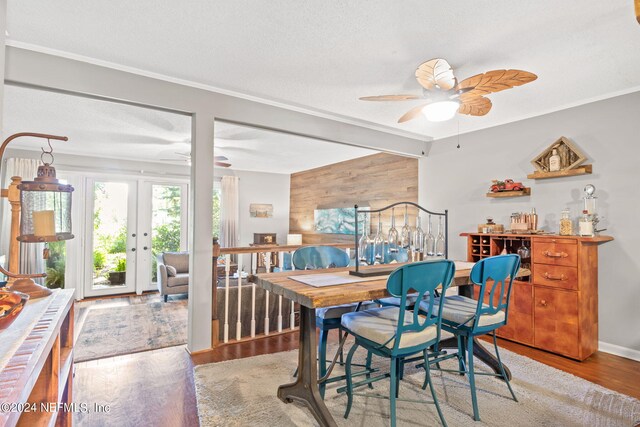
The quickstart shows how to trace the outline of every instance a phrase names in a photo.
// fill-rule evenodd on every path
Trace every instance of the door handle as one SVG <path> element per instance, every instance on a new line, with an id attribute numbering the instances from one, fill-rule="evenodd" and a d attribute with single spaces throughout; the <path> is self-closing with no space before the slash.
<path id="1" fill-rule="evenodd" d="M 148 250 L 148 248 L 149 247 L 145 246 L 144 245 L 143 250 Z"/>
<path id="2" fill-rule="evenodd" d="M 136 251 L 136 248 L 134 248 L 130 249 L 134 252 Z"/>

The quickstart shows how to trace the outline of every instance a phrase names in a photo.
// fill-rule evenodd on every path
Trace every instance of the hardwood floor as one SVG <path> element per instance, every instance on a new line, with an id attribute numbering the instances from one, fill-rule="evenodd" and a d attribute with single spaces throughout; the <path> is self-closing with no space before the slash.
<path id="1" fill-rule="evenodd" d="M 162 427 L 187 426 L 198 426 L 198 419 L 192 367 L 197 365 L 298 349 L 297 333 L 288 333 L 260 339 L 222 346 L 209 352 L 190 356 L 184 346 L 179 346 L 75 364 L 74 402 L 81 403 L 110 405 L 109 413 L 78 414 L 74 419 L 77 426 L 127 426 L 150 425 Z M 507 349 L 624 394 L 640 399 L 640 363 L 627 359 L 601 352 L 596 353 L 583 362 L 576 361 L 500 339 L 500 346 Z M 150 295 L 139 300 L 132 297 L 131 304 L 158 298 Z M 100 303 L 115 303 L 108 300 Z"/>
<path id="2" fill-rule="evenodd" d="M 134 354 L 113 357 L 76 364 L 74 382 L 74 403 L 87 403 L 91 409 L 95 404 L 109 405 L 109 412 L 94 412 L 74 415 L 74 424 L 79 427 L 110 426 L 153 426 L 160 427 L 199 426 L 193 376 L 193 367 L 190 356 L 183 345 Z"/>

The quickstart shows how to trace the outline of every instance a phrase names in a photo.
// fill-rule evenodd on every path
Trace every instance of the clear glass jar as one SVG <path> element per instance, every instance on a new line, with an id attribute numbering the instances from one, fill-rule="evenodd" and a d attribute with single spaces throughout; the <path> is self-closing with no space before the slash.
<path id="1" fill-rule="evenodd" d="M 566 207 L 561 213 L 559 228 L 559 235 L 568 236 L 573 234 L 573 222 L 570 215 L 570 210 Z"/>

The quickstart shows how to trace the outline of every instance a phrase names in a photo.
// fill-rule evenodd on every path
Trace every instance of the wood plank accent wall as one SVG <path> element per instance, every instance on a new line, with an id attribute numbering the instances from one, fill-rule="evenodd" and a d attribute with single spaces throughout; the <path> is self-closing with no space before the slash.
<path id="1" fill-rule="evenodd" d="M 322 234 L 314 232 L 314 210 L 319 209 L 352 207 L 356 203 L 361 206 L 369 206 L 373 209 L 383 207 L 394 202 L 403 201 L 418 202 L 418 159 L 384 153 L 380 153 L 297 173 L 291 175 L 290 204 L 290 233 L 303 233 L 303 244 L 342 242 L 353 242 L 353 236 L 337 234 Z M 404 211 L 400 209 L 395 212 L 397 228 L 399 232 L 403 224 Z M 385 237 L 388 231 L 391 213 L 382 216 Z M 416 210 L 409 209 L 410 224 L 415 225 Z M 372 229 L 375 233 L 378 218 L 374 216 Z"/>

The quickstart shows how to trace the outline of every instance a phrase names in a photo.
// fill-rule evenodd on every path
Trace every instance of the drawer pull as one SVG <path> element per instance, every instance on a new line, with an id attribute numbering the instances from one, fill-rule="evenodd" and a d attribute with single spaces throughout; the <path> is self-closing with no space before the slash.
<path id="1" fill-rule="evenodd" d="M 547 272 L 545 272 L 543 276 L 545 278 L 549 280 L 563 281 L 566 280 L 566 276 L 563 274 L 562 274 L 559 276 L 555 276 L 551 275 Z"/>
<path id="2" fill-rule="evenodd" d="M 568 257 L 568 254 L 564 252 L 553 253 L 547 250 L 543 252 L 543 255 L 550 258 L 564 258 Z"/>
<path id="3" fill-rule="evenodd" d="M 541 306 L 546 307 L 547 305 L 547 304 L 546 300 L 541 300 L 540 303 Z"/>

